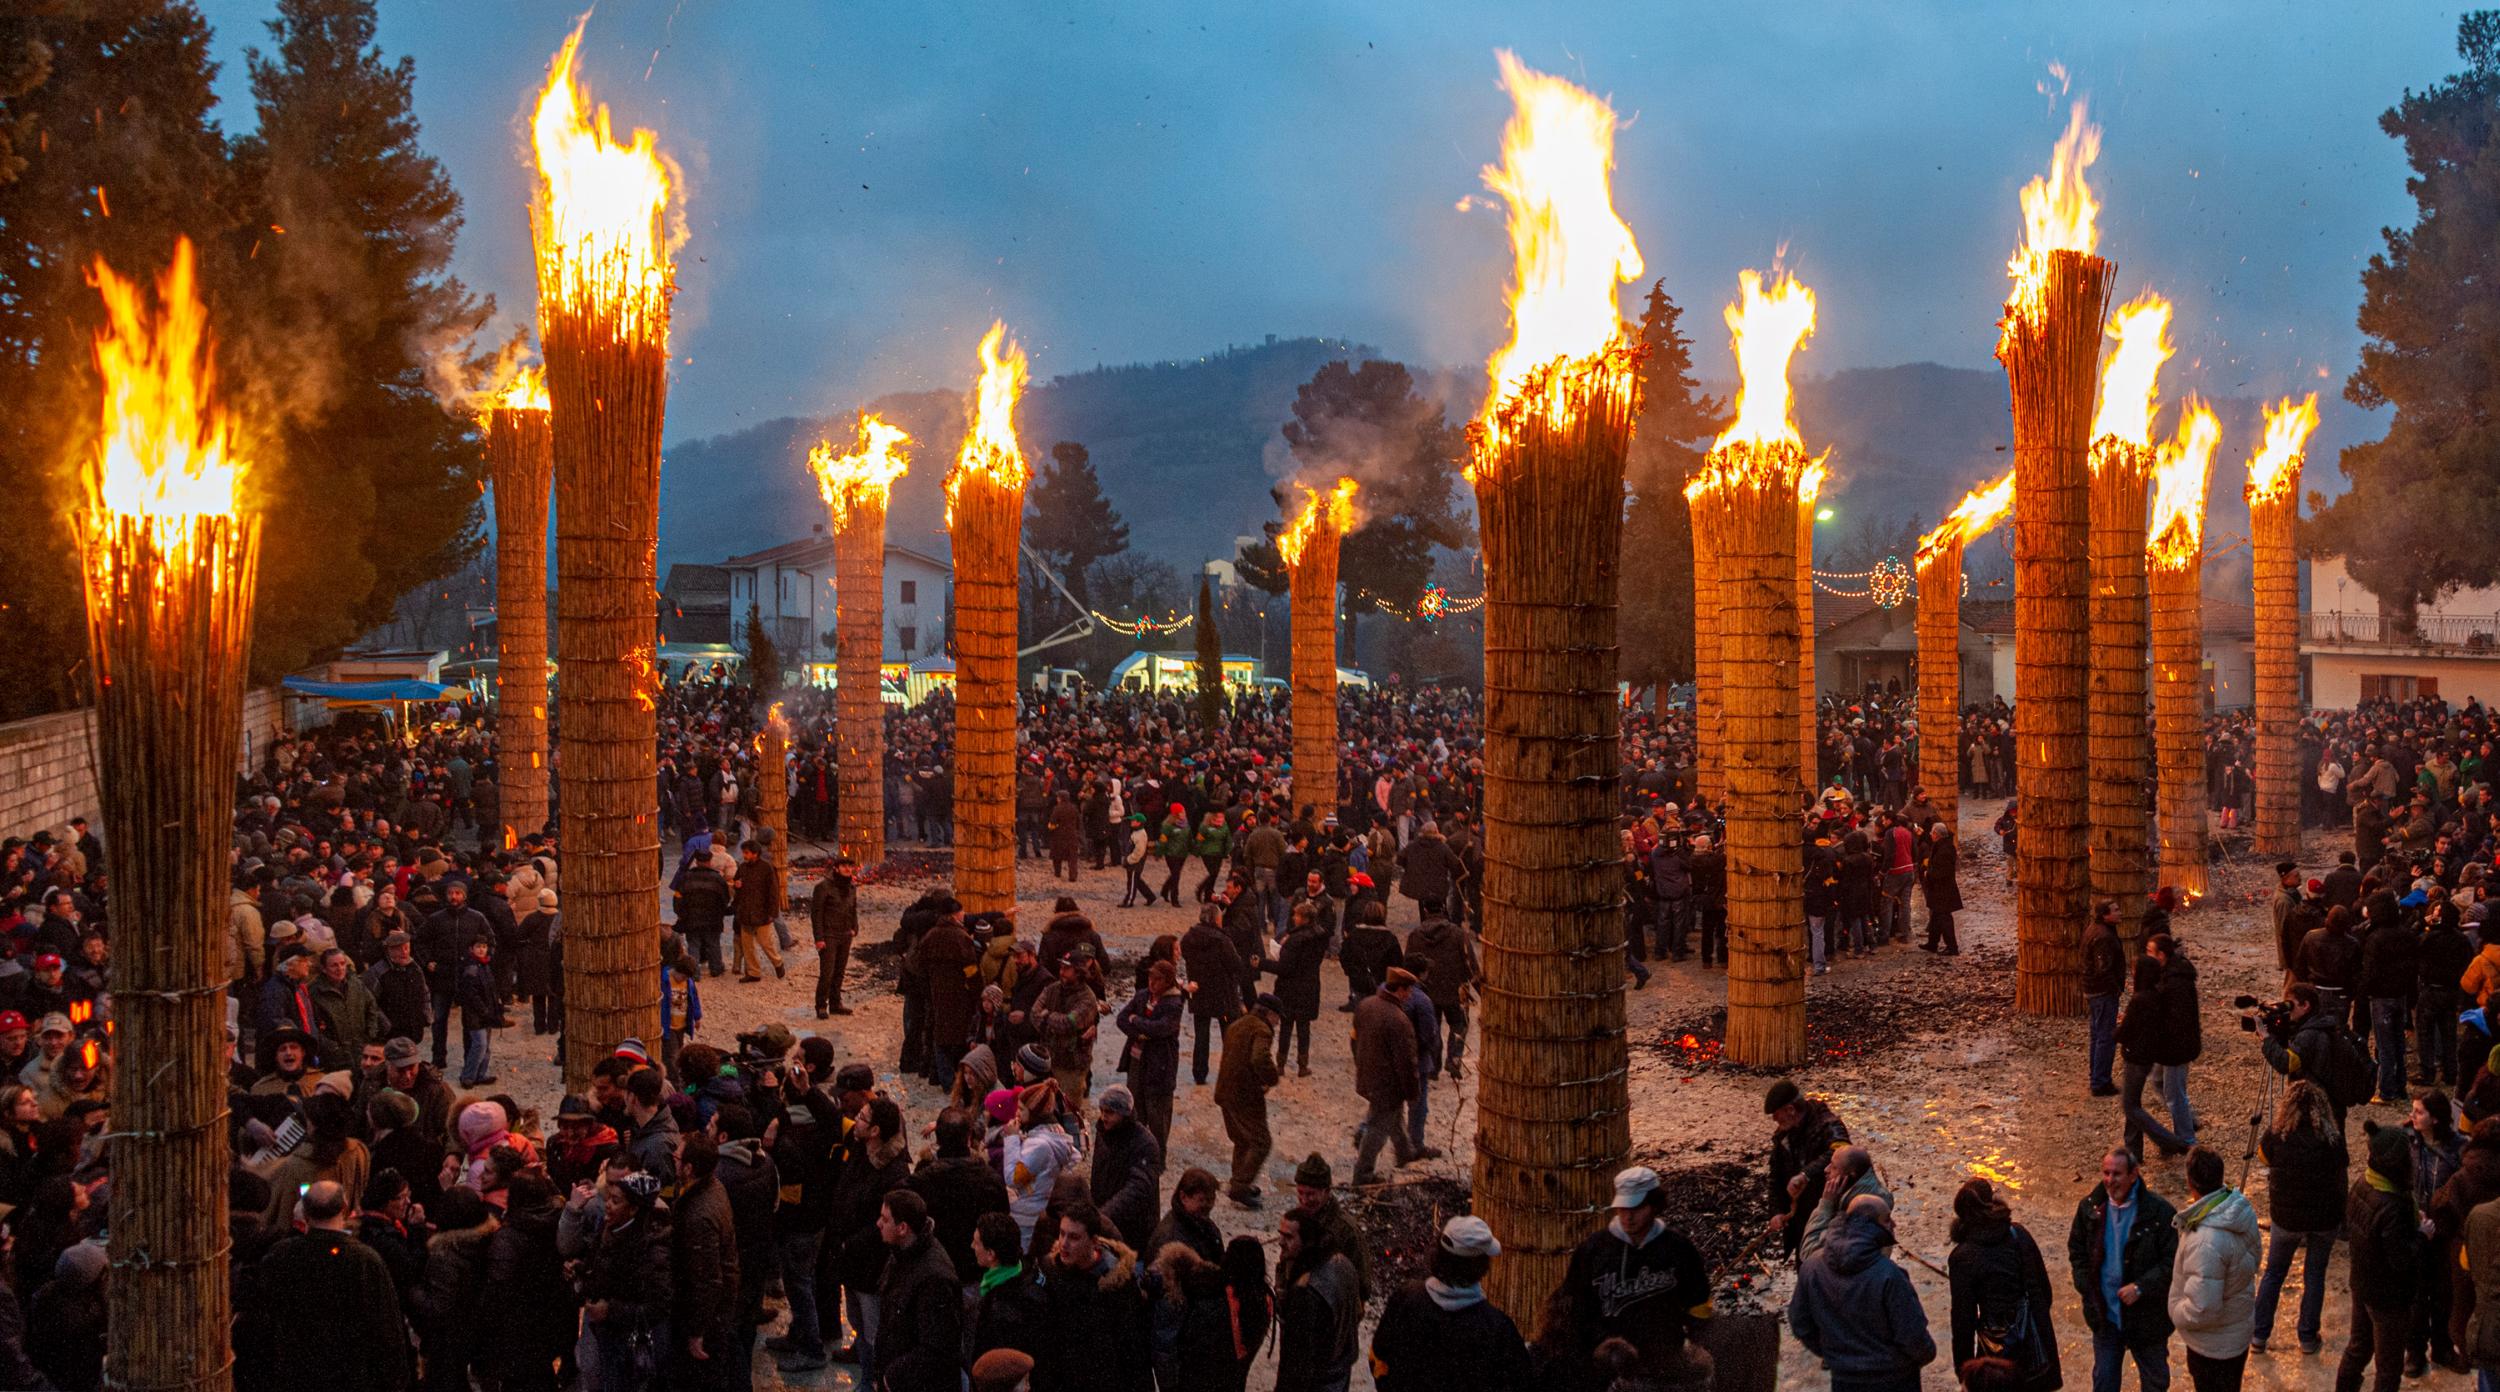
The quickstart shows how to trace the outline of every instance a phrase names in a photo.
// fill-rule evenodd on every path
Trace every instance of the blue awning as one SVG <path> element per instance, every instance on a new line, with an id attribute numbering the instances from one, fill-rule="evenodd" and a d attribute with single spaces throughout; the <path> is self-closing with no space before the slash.
<path id="1" fill-rule="evenodd" d="M 438 700 L 458 689 L 448 685 L 411 679 L 330 682 L 290 676 L 281 680 L 283 688 L 297 695 L 339 701 L 425 701 Z"/>

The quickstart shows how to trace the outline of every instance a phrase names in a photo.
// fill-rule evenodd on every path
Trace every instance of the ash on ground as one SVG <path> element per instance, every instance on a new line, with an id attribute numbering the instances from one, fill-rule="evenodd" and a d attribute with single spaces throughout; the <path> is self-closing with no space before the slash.
<path id="1" fill-rule="evenodd" d="M 1346 1190 L 1344 1207 L 1365 1238 L 1371 1252 L 1375 1305 L 1409 1282 L 1424 1279 L 1442 1226 L 1449 1218 L 1470 1213 L 1471 1185 L 1445 1177 L 1414 1175 L 1383 1185 Z"/>
<path id="2" fill-rule="evenodd" d="M 1960 1032 L 1984 1027 L 2010 1015 L 2013 1007 L 2013 954 L 2002 949 L 1967 949 L 1957 957 L 1937 957 L 1923 970 L 1907 969 L 1864 978 L 1815 977 L 1806 1002 L 1807 1067 L 1888 1056 L 1949 1019 Z M 1724 1059 L 1725 1007 L 1670 1017 L 1662 1030 L 1642 1047 L 1665 1056 L 1671 1066 L 1720 1069 L 1763 1076 L 1780 1076 L 1795 1072 L 1795 1068 L 1740 1065 Z M 1917 950 L 1893 947 L 1880 950 L 1891 955 Z"/>

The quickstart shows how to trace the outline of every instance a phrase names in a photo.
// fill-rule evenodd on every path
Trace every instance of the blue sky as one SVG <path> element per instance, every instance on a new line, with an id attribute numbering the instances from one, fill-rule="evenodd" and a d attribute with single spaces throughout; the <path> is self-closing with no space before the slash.
<path id="1" fill-rule="evenodd" d="M 1821 322 L 1800 372 L 1921 360 L 1988 366 L 2022 182 L 2044 168 L 2064 114 L 2041 90 L 2061 63 L 2101 124 L 2102 251 L 2118 261 L 2120 299 L 2150 283 L 2179 302 L 2177 384 L 2229 396 L 2339 387 L 2357 352 L 2357 274 L 2385 225 L 2411 222 L 2400 152 L 2375 121 L 2401 94 L 2453 71 L 2456 6 L 2398 0 L 2316 7 L 2210 0 L 2051 6 L 2031 0 L 1811 0 L 1789 5 L 1622 3 L 904 4 L 607 0 L 588 26 L 583 73 L 622 124 L 650 126 L 686 173 L 688 241 L 680 257 L 671 440 L 843 407 L 880 391 L 968 385 L 979 331 L 1001 315 L 1030 349 L 1036 374 L 1199 353 L 1271 333 L 1345 336 L 1427 364 L 1478 364 L 1502 337 L 1507 251 L 1497 208 L 1461 211 L 1508 113 L 1491 54 L 1502 45 L 1611 97 L 1621 116 L 1616 197 L 1650 267 L 1689 310 L 1705 377 L 1730 372 L 1718 316 L 1742 267 L 1766 265 L 1780 245 L 1820 298 Z M 516 317 L 530 312 L 523 116 L 576 11 L 546 0 L 386 0 L 381 44 L 415 58 L 424 138 L 467 199 L 458 273 Z M 275 0 L 200 0 L 215 27 L 229 129 L 251 121 L 242 57 Z"/>

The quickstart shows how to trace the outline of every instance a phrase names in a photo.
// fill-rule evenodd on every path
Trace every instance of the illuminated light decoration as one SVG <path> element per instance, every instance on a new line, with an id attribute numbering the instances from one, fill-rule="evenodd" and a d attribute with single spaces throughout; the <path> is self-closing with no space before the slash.
<path id="1" fill-rule="evenodd" d="M 2266 409 L 2263 442 L 2251 461 L 2245 493 L 2250 509 L 2254 627 L 2252 700 L 2256 715 L 2256 850 L 2265 857 L 2296 856 L 2300 849 L 2300 778 L 2295 743 L 2299 710 L 2298 636 L 2300 599 L 2295 545 L 2299 510 L 2299 486 L 2307 441 L 2318 421 L 2314 393 L 2297 401 L 2287 398 Z"/>
<path id="2" fill-rule="evenodd" d="M 1884 561 L 1874 568 L 1869 578 L 1868 596 L 1877 604 L 1886 609 L 1896 608 L 1908 599 L 1912 588 L 1912 575 L 1909 567 L 1896 556 L 1887 556 Z"/>
<path id="3" fill-rule="evenodd" d="M 2118 904 L 2117 933 L 2130 948 L 2139 939 L 2151 884 L 2150 817 L 2144 790 L 2153 778 L 2147 647 L 2150 602 L 2145 557 L 2148 482 L 2154 456 L 2151 440 L 2162 366 L 2173 353 L 2167 334 L 2173 310 L 2159 295 L 2147 290 L 2112 315 L 2088 457 L 2089 677 L 2086 702 L 2090 896 Z"/>
<path id="4" fill-rule="evenodd" d="M 1416 616 L 1427 622 L 1438 620 L 1448 612 L 1450 599 L 1446 588 L 1436 582 L 1425 586 L 1416 606 Z"/>

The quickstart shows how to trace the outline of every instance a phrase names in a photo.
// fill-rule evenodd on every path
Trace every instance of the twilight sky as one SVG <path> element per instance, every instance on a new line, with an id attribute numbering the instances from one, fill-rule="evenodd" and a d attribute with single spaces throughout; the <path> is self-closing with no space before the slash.
<path id="1" fill-rule="evenodd" d="M 2454 70 L 2455 5 L 2406 0 L 2314 7 L 2226 0 L 2048 7 L 2033 0 L 1900 0 L 1733 6 L 1687 1 L 1201 4 L 607 0 L 586 33 L 584 81 L 623 126 L 650 126 L 685 173 L 688 238 L 679 263 L 671 440 L 839 408 L 881 391 L 969 385 L 979 331 L 1003 315 L 1045 376 L 1100 364 L 1190 356 L 1268 333 L 1345 336 L 1427 364 L 1479 363 L 1502 338 L 1507 249 L 1497 205 L 1461 212 L 1509 112 L 1492 60 L 1497 46 L 1609 96 L 1622 118 L 1615 197 L 1650 267 L 1688 311 L 1705 377 L 1731 373 L 1719 317 L 1741 267 L 1766 265 L 1781 243 L 1822 306 L 1801 373 L 1920 360 L 1987 367 L 2023 181 L 2044 169 L 2063 118 L 2050 65 L 2061 63 L 2103 127 L 2101 251 L 2117 260 L 2119 300 L 2150 283 L 2180 303 L 2173 384 L 2230 396 L 2340 387 L 2356 356 L 2357 274 L 2385 224 L 2411 222 L 2400 151 L 2374 125 L 2383 108 Z M 468 221 L 455 269 L 512 317 L 531 311 L 524 117 L 575 11 L 551 0 L 387 0 L 380 42 L 415 59 L 424 139 L 464 194 Z M 262 45 L 275 0 L 200 0 L 215 28 L 229 130 L 251 123 L 242 49 Z"/>

